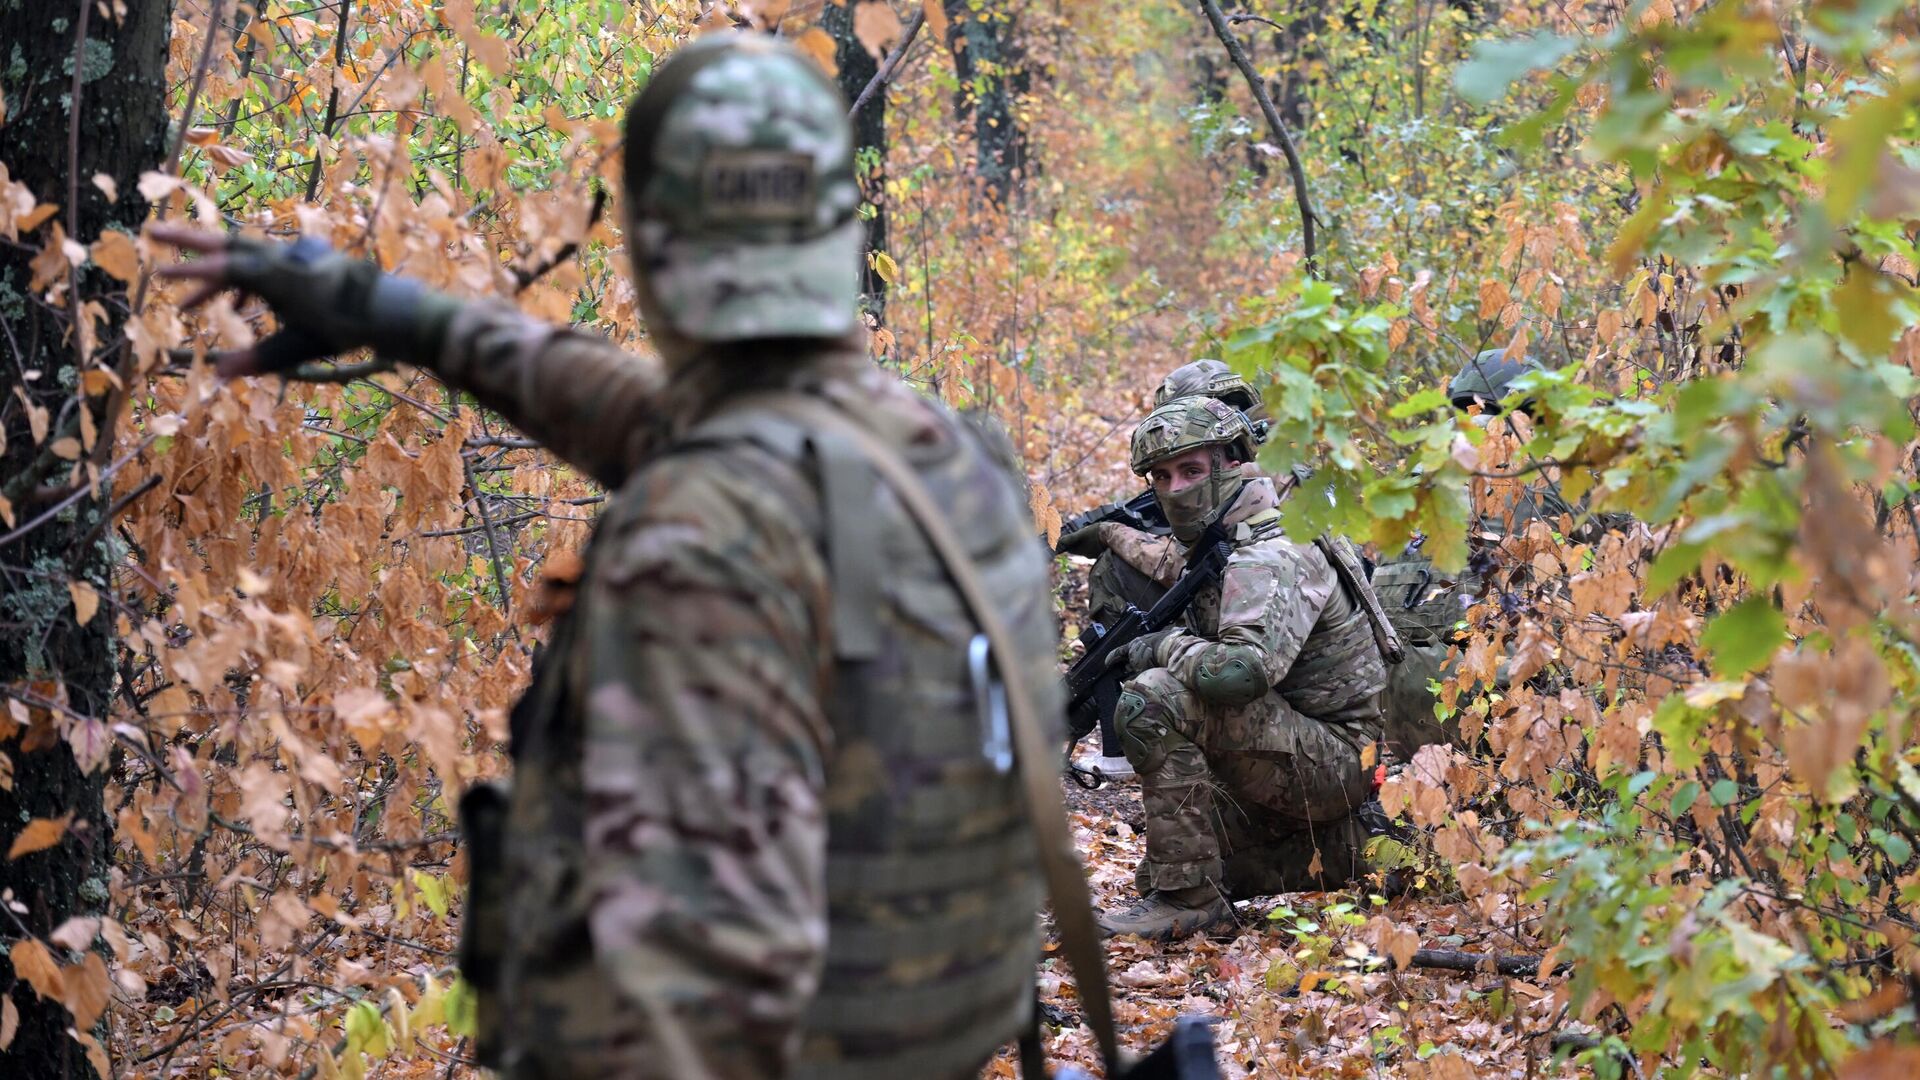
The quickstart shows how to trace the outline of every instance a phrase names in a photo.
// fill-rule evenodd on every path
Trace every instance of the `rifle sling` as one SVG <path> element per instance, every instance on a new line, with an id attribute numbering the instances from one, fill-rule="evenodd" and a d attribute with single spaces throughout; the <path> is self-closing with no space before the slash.
<path id="1" fill-rule="evenodd" d="M 1095 1034 L 1109 1078 L 1123 1075 L 1104 963 L 1087 882 L 1073 846 L 1058 776 L 1042 767 L 1053 759 L 1021 664 L 1010 662 L 1022 655 L 989 598 L 978 571 L 949 522 L 917 476 L 892 447 L 824 401 L 792 391 L 756 394 L 756 402 L 804 424 L 842 437 L 859 450 L 890 487 L 926 535 L 996 655 L 1009 661 L 997 669 L 1005 688 L 1018 769 L 1061 944 L 1074 973 L 1086 1021 Z"/>

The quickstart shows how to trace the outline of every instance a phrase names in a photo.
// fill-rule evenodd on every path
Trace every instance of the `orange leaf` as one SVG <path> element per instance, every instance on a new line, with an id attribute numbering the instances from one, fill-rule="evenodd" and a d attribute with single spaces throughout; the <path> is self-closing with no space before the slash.
<path id="1" fill-rule="evenodd" d="M 70 581 L 68 587 L 75 611 L 77 622 L 81 625 L 88 625 L 99 607 L 99 595 L 91 584 L 83 581 Z"/>
<path id="2" fill-rule="evenodd" d="M 853 26 L 855 36 L 866 50 L 877 60 L 883 57 L 887 49 L 900 39 L 903 29 L 902 23 L 888 0 L 863 0 L 855 10 Z"/>
<path id="3" fill-rule="evenodd" d="M 826 31 L 816 26 L 809 29 L 794 39 L 795 46 L 814 60 L 829 77 L 835 77 L 839 74 L 835 59 L 836 45 L 833 39 Z"/>
<path id="4" fill-rule="evenodd" d="M 927 29 L 933 34 L 935 42 L 945 42 L 949 31 L 949 23 L 942 0 L 921 0 Z"/>
<path id="5" fill-rule="evenodd" d="M 29 982 L 41 998 L 53 1001 L 61 1000 L 65 992 L 65 983 L 61 972 L 50 953 L 41 942 L 33 938 L 21 938 L 14 943 L 9 953 L 9 959 L 16 974 Z"/>
<path id="6" fill-rule="evenodd" d="M 10 860 L 54 846 L 61 840 L 67 830 L 73 815 L 69 813 L 57 818 L 40 818 L 30 821 L 15 838 L 10 847 L 8 856 Z"/>

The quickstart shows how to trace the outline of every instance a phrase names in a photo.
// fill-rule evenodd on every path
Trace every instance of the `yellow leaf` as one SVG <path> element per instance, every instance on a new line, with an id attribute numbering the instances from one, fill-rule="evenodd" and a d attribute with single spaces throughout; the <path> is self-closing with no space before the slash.
<path id="1" fill-rule="evenodd" d="M 81 625 L 87 625 L 91 620 L 99 607 L 99 595 L 91 584 L 83 581 L 70 581 L 68 587 L 75 611 L 77 622 Z"/>
<path id="2" fill-rule="evenodd" d="M 58 818 L 40 818 L 30 821 L 13 840 L 8 853 L 9 860 L 16 859 L 28 854 L 52 847 L 60 841 L 69 826 L 72 816 L 71 812 Z M 16 959 L 15 965 L 18 970 L 19 964 Z"/>
<path id="3" fill-rule="evenodd" d="M 829 77 L 835 77 L 839 74 L 835 59 L 836 45 L 833 39 L 826 31 L 816 26 L 809 29 L 794 39 L 794 45 L 814 60 Z"/>
<path id="4" fill-rule="evenodd" d="M 880 277 L 889 284 L 893 284 L 896 280 L 898 272 L 897 263 L 885 252 L 876 250 L 873 254 L 874 268 Z"/>
<path id="5" fill-rule="evenodd" d="M 63 976 L 48 950 L 36 939 L 28 937 L 17 940 L 10 949 L 9 958 L 16 975 L 27 980 L 41 998 L 51 1001 L 59 1001 L 64 994 L 65 988 Z"/>

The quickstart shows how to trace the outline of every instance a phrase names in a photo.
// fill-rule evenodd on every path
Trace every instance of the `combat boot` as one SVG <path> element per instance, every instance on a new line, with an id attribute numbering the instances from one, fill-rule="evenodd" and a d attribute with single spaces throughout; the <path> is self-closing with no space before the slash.
<path id="1" fill-rule="evenodd" d="M 1101 916 L 1098 921 L 1104 936 L 1133 935 L 1152 940 L 1174 940 L 1209 928 L 1232 923 L 1234 918 L 1231 906 L 1215 885 L 1209 883 L 1189 888 L 1172 890 L 1155 890 L 1120 913 Z"/>

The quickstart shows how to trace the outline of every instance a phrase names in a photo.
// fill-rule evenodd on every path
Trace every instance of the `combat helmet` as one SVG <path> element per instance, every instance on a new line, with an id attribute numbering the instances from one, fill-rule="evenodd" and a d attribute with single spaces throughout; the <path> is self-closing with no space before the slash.
<path id="1" fill-rule="evenodd" d="M 1179 398 L 1198 395 L 1219 399 L 1244 412 L 1251 412 L 1260 406 L 1259 396 L 1241 376 L 1220 360 L 1202 357 L 1171 371 L 1156 391 L 1154 401 L 1157 408 Z"/>
<path id="2" fill-rule="evenodd" d="M 835 338 L 857 326 L 856 301 L 862 237 L 857 211 L 861 198 L 854 172 L 854 140 L 840 93 L 813 62 L 792 46 L 771 36 L 716 32 L 683 47 L 659 68 L 628 109 L 624 154 L 631 245 L 642 309 L 650 329 L 701 344 L 781 337 Z"/>
<path id="3" fill-rule="evenodd" d="M 1131 464 L 1135 474 L 1145 475 L 1154 465 L 1196 448 L 1215 448 L 1209 478 L 1169 495 L 1155 488 L 1155 496 L 1177 539 L 1191 544 L 1215 516 L 1231 503 L 1245 484 L 1246 473 L 1233 463 L 1253 461 L 1257 437 L 1243 412 L 1213 397 L 1193 396 L 1175 399 L 1156 408 L 1133 432 Z"/>
<path id="4" fill-rule="evenodd" d="M 1509 385 L 1522 374 L 1543 369 L 1541 364 L 1526 355 L 1512 360 L 1507 359 L 1504 350 L 1495 349 L 1481 352 L 1464 366 L 1448 385 L 1448 396 L 1454 407 L 1464 411 L 1478 404 L 1485 414 L 1494 414 L 1500 412 L 1500 402 L 1507 396 Z M 1522 402 L 1519 408 L 1524 411 L 1528 403 Z"/>

